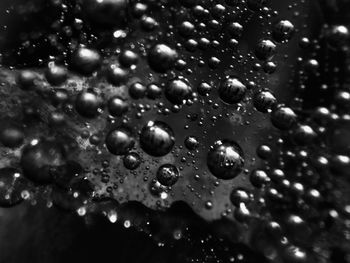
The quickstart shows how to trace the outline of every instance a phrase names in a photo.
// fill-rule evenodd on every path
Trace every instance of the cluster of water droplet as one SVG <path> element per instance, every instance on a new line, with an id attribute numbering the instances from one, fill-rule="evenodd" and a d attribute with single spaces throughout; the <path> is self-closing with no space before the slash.
<path id="1" fill-rule="evenodd" d="M 60 19 L 51 23 L 56 34 L 44 33 L 53 53 L 37 61 L 38 68 L 29 68 L 25 62 L 23 70 L 3 70 L 1 95 L 3 99 L 0 136 L 2 159 L 0 173 L 0 206 L 13 206 L 25 198 L 35 202 L 39 195 L 44 195 L 48 202 L 83 216 L 96 209 L 96 202 L 110 198 L 120 203 L 135 200 L 153 208 L 162 209 L 170 207 L 173 201 L 184 200 L 200 215 L 210 220 L 225 216 L 250 228 L 245 236 L 251 246 L 272 260 L 290 262 L 316 262 L 318 257 L 326 257 L 330 247 L 327 237 L 338 239 L 338 245 L 349 245 L 350 205 L 349 179 L 350 163 L 349 140 L 350 78 L 338 79 L 349 72 L 349 32 L 346 25 L 325 25 L 316 38 L 309 38 L 296 9 L 308 6 L 304 1 L 295 1 L 284 18 L 273 7 L 273 1 L 251 0 L 202 1 L 198 0 L 164 1 L 91 0 L 66 2 L 58 0 L 51 3 L 61 11 Z M 42 42 L 27 33 L 16 55 L 29 52 Z M 102 209 L 112 223 L 118 221 L 118 204 Z M 251 23 L 257 20 L 263 29 L 253 41 L 247 35 L 253 30 Z M 344 64 L 326 65 L 331 55 L 344 59 Z M 298 55 L 296 59 L 287 55 L 286 51 Z M 128 228 L 133 222 L 127 219 L 124 224 Z M 175 239 L 181 238 L 181 232 L 176 232 Z"/>

